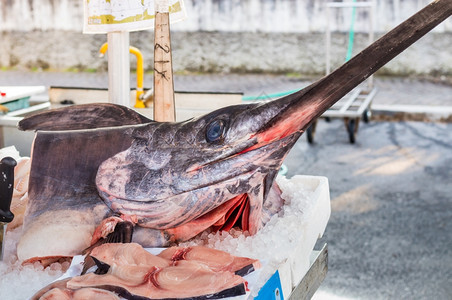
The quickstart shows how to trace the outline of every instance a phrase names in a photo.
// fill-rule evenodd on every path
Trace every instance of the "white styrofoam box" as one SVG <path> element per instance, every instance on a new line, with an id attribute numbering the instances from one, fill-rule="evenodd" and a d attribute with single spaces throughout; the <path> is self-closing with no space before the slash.
<path id="1" fill-rule="evenodd" d="M 316 202 L 312 207 L 312 211 L 307 213 L 307 217 L 300 229 L 300 234 L 301 238 L 291 257 L 287 258 L 291 266 L 292 282 L 292 286 L 294 287 L 298 285 L 308 270 L 310 265 L 309 258 L 317 240 L 322 237 L 329 219 L 331 212 L 329 189 L 328 180 L 326 177 L 314 176 L 303 176 L 299 175 L 293 177 L 291 180 L 310 187 L 314 192 L 314 196 L 311 200 Z"/>
<path id="2" fill-rule="evenodd" d="M 296 227 L 298 239 L 295 244 L 296 245 L 292 250 L 288 258 L 276 268 L 274 272 L 278 271 L 281 282 L 281 287 L 283 291 L 284 299 L 288 299 L 292 291 L 301 281 L 309 269 L 310 265 L 310 257 L 317 240 L 322 237 L 329 219 L 331 213 L 330 198 L 328 181 L 327 177 L 317 176 L 297 175 L 289 179 L 290 183 L 301 189 L 312 192 L 308 200 L 310 204 L 305 206 L 303 213 L 303 217 L 297 221 Z M 273 299 L 273 294 L 263 295 L 260 293 L 257 299 Z M 291 201 L 297 201 L 296 198 Z"/>

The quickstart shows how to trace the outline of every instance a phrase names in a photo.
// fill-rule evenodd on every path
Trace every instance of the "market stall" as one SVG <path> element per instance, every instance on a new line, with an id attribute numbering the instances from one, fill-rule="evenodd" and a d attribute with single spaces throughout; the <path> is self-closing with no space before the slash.
<path id="1" fill-rule="evenodd" d="M 23 223 L 9 228 L 2 243 L 4 260 L 0 265 L 1 298 L 12 299 L 20 290 L 21 298 L 29 297 L 46 284 L 53 283 L 35 296 L 75 295 L 80 293 L 108 295 L 111 299 L 140 297 L 151 298 L 185 298 L 206 299 L 232 297 L 239 299 L 290 299 L 309 298 L 324 278 L 327 267 L 327 248 L 321 244 L 319 252 L 313 252 L 317 240 L 324 232 L 330 213 L 330 204 L 327 178 L 298 175 L 288 179 L 278 175 L 283 160 L 298 139 L 314 120 L 357 85 L 423 35 L 452 14 L 452 2 L 445 0 L 438 0 L 381 38 L 343 66 L 305 89 L 272 102 L 229 106 L 183 122 L 174 122 L 174 112 L 157 122 L 127 107 L 111 103 L 94 103 L 70 106 L 43 112 L 21 119 L 19 129 L 36 131 L 30 160 L 24 159 L 13 149 L 7 149 L 2 162 L 4 184 L 7 188 L 1 201 L 11 202 L 11 211 L 17 216 L 23 216 Z M 156 98 L 167 98 L 169 88 L 173 99 L 171 78 L 161 71 L 161 79 L 170 79 L 160 87 L 154 87 Z M 11 222 L 9 207 L 1 207 L 2 222 Z M 207 284 L 196 284 L 199 275 Z M 216 255 L 197 255 L 192 253 L 212 253 Z M 10 176 L 13 170 L 22 177 Z M 171 48 L 160 44 L 163 51 Z M 53 282 L 63 276 L 70 278 Z"/>

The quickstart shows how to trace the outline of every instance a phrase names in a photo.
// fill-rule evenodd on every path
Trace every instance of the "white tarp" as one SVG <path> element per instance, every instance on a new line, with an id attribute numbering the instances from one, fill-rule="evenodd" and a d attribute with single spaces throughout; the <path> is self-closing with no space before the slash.
<path id="1" fill-rule="evenodd" d="M 133 31 L 149 29 L 154 27 L 155 9 L 155 0 L 84 0 L 84 22 L 83 33 L 105 33 L 117 31 Z M 173 23 L 182 20 L 186 17 L 186 13 L 183 0 L 168 0 L 169 5 L 170 21 Z"/>

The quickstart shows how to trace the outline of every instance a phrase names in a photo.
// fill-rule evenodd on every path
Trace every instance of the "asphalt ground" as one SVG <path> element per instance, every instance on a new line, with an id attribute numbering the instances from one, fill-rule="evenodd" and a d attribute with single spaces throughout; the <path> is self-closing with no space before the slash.
<path id="1" fill-rule="evenodd" d="M 325 176 L 329 181 L 332 212 L 325 234 L 319 244 L 329 243 L 329 272 L 314 299 L 452 299 L 452 173 L 450 167 L 452 163 L 452 123 L 400 122 L 371 122 L 360 127 L 355 144 L 350 145 L 343 121 L 336 119 L 329 123 L 322 121 L 318 123 L 315 144 L 309 145 L 303 135 L 284 161 L 289 169 L 287 176 L 302 174 Z"/>
<path id="2" fill-rule="evenodd" d="M 325 234 L 320 243 L 327 242 L 329 246 L 329 272 L 314 299 L 452 299 L 452 171 L 452 123 L 442 122 L 414 122 L 392 117 L 360 124 L 355 144 L 350 144 L 342 119 L 334 119 L 330 122 L 321 119 L 317 126 L 314 143 L 309 145 L 303 135 L 286 158 L 285 164 L 288 168 L 287 176 L 299 174 L 326 176 L 329 181 L 332 212 Z M 255 96 L 296 89 L 306 85 L 311 81 L 287 76 L 261 75 L 175 75 L 175 90 L 242 92 L 246 95 Z M 445 81 L 437 82 L 406 78 L 376 78 L 375 85 L 379 89 L 373 105 L 414 105 L 427 108 L 432 106 L 444 111 L 452 106 L 452 86 Z M 90 73 L 0 72 L 0 85 L 34 85 L 105 87 L 109 84 L 105 74 Z M 152 86 L 148 81 L 145 86 Z"/>

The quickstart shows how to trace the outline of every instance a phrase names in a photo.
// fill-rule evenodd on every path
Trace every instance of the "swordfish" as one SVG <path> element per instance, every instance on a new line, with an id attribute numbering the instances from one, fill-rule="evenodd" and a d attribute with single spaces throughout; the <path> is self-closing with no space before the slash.
<path id="1" fill-rule="evenodd" d="M 94 229 L 104 219 L 114 215 L 133 216 L 136 224 L 133 239 L 144 246 L 164 246 L 170 243 L 190 238 L 195 234 L 208 228 L 226 229 L 237 225 L 253 234 L 261 228 L 272 214 L 276 214 L 282 202 L 274 179 L 286 155 L 310 123 L 360 83 L 452 14 L 452 0 L 437 0 L 382 37 L 328 76 L 293 94 L 267 103 L 255 103 L 225 107 L 200 117 L 181 122 L 167 123 L 155 122 L 129 109 L 111 104 L 94 104 L 75 106 L 42 113 L 22 120 L 18 126 L 24 130 L 37 130 L 33 148 L 29 190 L 29 204 L 24 222 L 24 232 L 18 244 L 18 256 L 20 260 L 57 256 L 70 256 L 78 254 L 89 245 Z"/>

